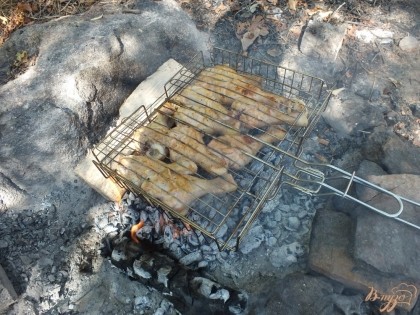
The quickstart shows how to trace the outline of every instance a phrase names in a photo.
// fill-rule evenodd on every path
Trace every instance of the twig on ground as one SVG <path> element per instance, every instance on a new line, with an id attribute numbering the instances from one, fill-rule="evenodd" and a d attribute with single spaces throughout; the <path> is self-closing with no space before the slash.
<path id="1" fill-rule="evenodd" d="M 375 41 L 375 45 L 376 45 L 379 51 L 381 58 L 383 64 L 385 64 L 385 60 L 384 59 L 382 50 L 378 43 Z"/>
<path id="2" fill-rule="evenodd" d="M 333 11 L 333 12 L 329 17 L 327 20 L 328 23 L 330 20 L 334 15 L 336 13 L 347 3 L 345 2 L 343 2 L 337 9 Z"/>
<path id="3" fill-rule="evenodd" d="M 369 100 L 370 102 L 373 94 L 374 88 L 376 81 L 376 76 L 374 76 L 374 78 L 371 89 L 369 97 Z"/>

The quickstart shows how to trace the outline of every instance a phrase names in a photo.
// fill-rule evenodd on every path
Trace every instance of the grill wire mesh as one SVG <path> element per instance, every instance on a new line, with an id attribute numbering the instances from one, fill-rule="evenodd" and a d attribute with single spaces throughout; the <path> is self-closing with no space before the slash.
<path id="1" fill-rule="evenodd" d="M 207 61 L 202 54 L 198 54 L 165 85 L 165 93 L 148 107 L 142 106 L 112 131 L 94 150 L 95 163 L 105 177 L 111 177 L 119 184 L 139 196 L 143 197 L 154 206 L 159 206 L 173 216 L 178 218 L 217 243 L 220 250 L 237 248 L 268 199 L 273 197 L 283 183 L 282 179 L 285 175 L 291 178 L 300 178 L 300 171 L 294 165 L 300 154 L 302 142 L 314 128 L 329 99 L 326 83 L 321 79 L 224 50 L 215 48 Z M 289 99 L 299 99 L 305 103 L 307 113 L 301 112 L 289 124 L 282 124 L 283 134 L 278 135 L 270 126 L 252 126 L 252 111 L 223 112 L 215 110 L 205 98 L 191 96 L 188 92 L 189 87 L 200 82 L 207 84 L 212 80 L 202 74 L 215 65 L 225 65 L 244 76 L 248 83 Z M 154 125 L 159 131 L 154 133 L 153 139 L 158 148 L 164 148 L 174 141 L 178 146 L 171 149 L 171 153 L 162 159 L 164 167 L 170 166 L 171 170 L 161 176 L 155 168 L 145 164 L 130 160 L 139 170 L 134 177 L 128 172 L 117 171 L 123 155 L 142 155 L 144 148 L 150 150 L 150 144 L 144 142 L 138 134 L 139 129 L 147 136 Z M 235 135 L 253 147 L 252 151 L 236 147 L 237 159 L 214 150 L 211 143 L 226 144 L 221 136 L 225 133 Z M 175 125 L 184 127 L 180 132 L 167 134 L 163 125 L 169 121 Z M 188 182 L 180 191 L 162 187 L 186 178 Z M 227 162 L 226 171 L 211 165 L 220 158 Z M 305 113 L 308 118 L 307 126 L 299 126 L 298 122 Z M 183 158 L 194 161 L 198 168 L 188 168 L 190 164 L 183 163 Z M 212 132 L 212 128 L 207 128 L 209 122 L 219 127 L 218 132 Z M 235 166 L 242 158 L 246 160 L 245 165 Z M 188 115 L 173 115 L 182 111 Z M 222 99 L 227 95 L 218 95 Z M 158 190 L 158 194 L 149 192 Z"/>

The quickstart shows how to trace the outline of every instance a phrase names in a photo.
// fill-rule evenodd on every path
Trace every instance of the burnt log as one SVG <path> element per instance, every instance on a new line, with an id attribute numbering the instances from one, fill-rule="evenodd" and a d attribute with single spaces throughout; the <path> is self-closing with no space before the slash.
<path id="1" fill-rule="evenodd" d="M 248 298 L 246 293 L 235 289 L 220 285 L 220 284 L 204 275 L 202 271 L 198 269 L 191 269 L 183 265 L 178 261 L 168 255 L 163 248 L 147 240 L 141 240 L 140 243 L 134 243 L 130 238 L 123 236 L 118 236 L 112 240 L 108 239 L 104 240 L 103 255 L 110 257 L 111 263 L 117 267 L 125 271 L 130 278 L 140 282 L 161 292 L 174 306 L 176 310 L 183 314 L 197 314 L 200 312 L 205 312 L 205 314 L 241 314 L 245 313 Z"/>

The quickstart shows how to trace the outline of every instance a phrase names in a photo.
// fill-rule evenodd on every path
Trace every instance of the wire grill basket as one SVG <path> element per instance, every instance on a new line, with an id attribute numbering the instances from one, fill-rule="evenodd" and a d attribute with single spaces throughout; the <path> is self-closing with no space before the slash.
<path id="1" fill-rule="evenodd" d="M 348 198 L 348 189 L 353 181 L 372 186 L 371 184 L 329 165 L 308 163 L 300 158 L 302 143 L 316 125 L 330 98 L 326 83 L 321 79 L 224 50 L 215 48 L 208 61 L 202 54 L 197 55 L 174 76 L 165 86 L 165 93 L 148 107 L 142 106 L 112 131 L 95 149 L 96 164 L 105 177 L 111 177 L 122 186 L 183 221 L 216 242 L 221 250 L 237 248 L 267 201 L 274 196 L 282 185 L 289 185 L 308 194 L 318 194 L 324 186 L 333 193 Z M 260 113 L 254 109 L 223 112 L 211 107 L 213 103 L 202 97 L 195 98 L 188 93 L 191 86 L 198 83 L 207 88 L 209 82 L 208 71 L 218 65 L 225 65 L 242 76 L 247 83 L 289 100 L 297 100 L 305 103 L 305 112 L 298 113 L 292 120 L 281 126 L 282 135 L 275 134 L 268 124 L 251 124 Z M 160 147 L 170 147 L 171 153 L 165 152 L 156 167 L 172 167 L 164 177 L 152 166 L 135 158 L 129 160 L 142 169 L 134 177 L 128 172 L 118 171 L 122 156 L 129 154 L 137 155 L 144 142 L 137 134 L 138 130 L 155 132 L 154 141 Z M 236 149 L 237 159 L 217 149 L 217 143 L 224 144 L 224 134 L 238 136 L 249 144 L 251 149 L 241 147 Z M 325 184 L 325 174 L 329 171 L 339 172 L 340 176 L 349 180 L 348 188 L 343 192 Z M 183 126 L 184 132 L 174 133 L 171 140 L 165 128 L 158 128 L 158 135 L 150 126 L 158 126 L 169 119 L 175 127 L 168 130 L 169 134 L 179 126 Z M 226 173 L 207 165 L 220 157 L 228 164 Z M 186 173 L 182 172 L 184 166 L 182 158 L 194 161 L 199 167 Z M 186 177 L 190 181 L 180 190 L 170 190 L 171 182 L 184 181 Z M 228 88 L 217 94 L 222 100 L 226 96 L 231 102 L 236 100 Z M 304 114 L 307 118 L 307 125 L 298 123 Z M 219 129 L 217 133 L 207 126 L 216 124 Z M 321 172 L 316 167 L 328 167 L 327 172 Z M 189 114 L 184 116 L 174 115 L 174 111 Z M 398 215 L 385 213 L 393 218 Z M 175 110 L 167 104 L 176 106 Z M 150 143 L 145 146 L 150 150 Z M 244 158 L 246 162 L 238 162 Z"/>

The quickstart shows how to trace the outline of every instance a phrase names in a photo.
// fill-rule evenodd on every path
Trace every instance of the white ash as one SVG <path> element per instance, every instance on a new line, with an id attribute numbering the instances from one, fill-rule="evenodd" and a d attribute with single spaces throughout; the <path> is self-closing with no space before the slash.
<path id="1" fill-rule="evenodd" d="M 181 258 L 179 262 L 183 265 L 187 266 L 192 264 L 192 263 L 201 261 L 202 260 L 202 256 L 201 251 L 195 251 Z"/>
<path id="2" fill-rule="evenodd" d="M 253 250 L 259 247 L 262 242 L 263 242 L 265 237 L 264 234 L 264 230 L 262 226 L 261 225 L 257 225 L 250 229 L 250 230 L 244 240 L 241 244 L 240 246 L 240 250 L 243 254 L 247 254 L 251 252 Z"/>
<path id="3" fill-rule="evenodd" d="M 169 280 L 167 276 L 171 271 L 172 270 L 170 266 L 165 266 L 167 267 L 161 267 L 157 272 L 158 277 L 157 282 L 163 284 L 167 289 L 168 285 L 168 282 Z"/>
<path id="4" fill-rule="evenodd" d="M 151 303 L 150 299 L 146 296 L 139 296 L 134 299 L 134 306 L 136 310 L 146 310 L 150 309 Z"/>
<path id="5" fill-rule="evenodd" d="M 173 304 L 166 300 L 162 300 L 162 301 L 159 307 L 154 313 L 154 315 L 167 315 L 176 314 L 178 313 L 173 306 Z"/>
<path id="6" fill-rule="evenodd" d="M 290 231 L 297 231 L 299 228 L 301 224 L 301 223 L 298 217 L 292 216 L 288 218 L 288 220 L 287 225 L 284 227 Z"/>
<path id="7" fill-rule="evenodd" d="M 136 260 L 133 265 L 133 269 L 134 273 L 135 274 L 141 278 L 146 279 L 151 279 L 152 277 L 152 276 L 148 271 L 144 270 L 141 266 L 141 262 L 140 262 L 137 260 Z"/>
<path id="8" fill-rule="evenodd" d="M 280 248 L 277 248 L 272 251 L 269 257 L 271 264 L 275 267 L 287 267 L 296 262 L 298 258 L 304 254 L 305 250 L 302 245 L 296 242 L 290 244 L 281 246 Z"/>

